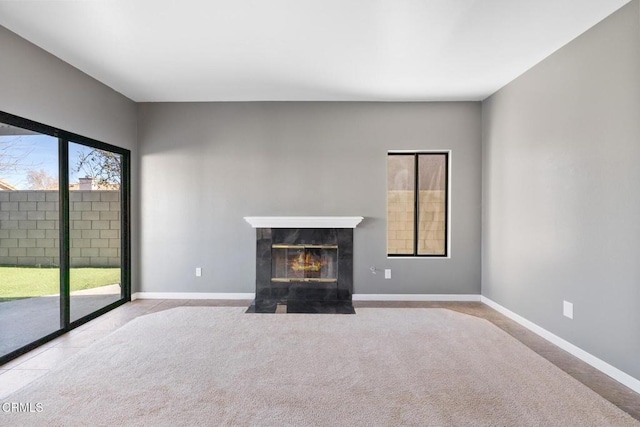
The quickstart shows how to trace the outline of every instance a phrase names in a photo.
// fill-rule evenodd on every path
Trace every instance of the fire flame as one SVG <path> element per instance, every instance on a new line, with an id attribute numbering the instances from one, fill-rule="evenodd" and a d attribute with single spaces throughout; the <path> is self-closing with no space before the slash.
<path id="1" fill-rule="evenodd" d="M 310 271 L 317 272 L 321 270 L 322 266 L 327 264 L 327 262 L 321 260 L 316 256 L 308 252 L 303 252 L 301 251 L 295 259 L 291 262 L 291 269 L 296 272 L 305 271 Z"/>

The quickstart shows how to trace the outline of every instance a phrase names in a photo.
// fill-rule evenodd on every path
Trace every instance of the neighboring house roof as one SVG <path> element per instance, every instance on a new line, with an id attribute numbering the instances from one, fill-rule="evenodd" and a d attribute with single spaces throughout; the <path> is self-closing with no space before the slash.
<path id="1" fill-rule="evenodd" d="M 13 191 L 18 189 L 14 187 L 14 186 L 5 181 L 0 179 L 0 191 Z"/>

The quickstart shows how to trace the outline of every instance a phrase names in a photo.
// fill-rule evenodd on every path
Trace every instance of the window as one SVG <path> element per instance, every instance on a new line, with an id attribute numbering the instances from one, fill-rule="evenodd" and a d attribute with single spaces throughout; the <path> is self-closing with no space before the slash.
<path id="1" fill-rule="evenodd" d="M 448 257 L 448 176 L 449 152 L 389 152 L 387 162 L 387 256 L 436 257 Z"/>

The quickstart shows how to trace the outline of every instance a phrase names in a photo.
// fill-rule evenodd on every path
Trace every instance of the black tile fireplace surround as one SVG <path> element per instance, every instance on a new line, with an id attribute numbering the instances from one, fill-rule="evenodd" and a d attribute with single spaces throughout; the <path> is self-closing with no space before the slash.
<path id="1" fill-rule="evenodd" d="M 356 314 L 352 304 L 353 282 L 353 228 L 256 228 L 256 296 L 247 313 L 272 313 L 285 311 L 289 313 L 323 313 Z"/>

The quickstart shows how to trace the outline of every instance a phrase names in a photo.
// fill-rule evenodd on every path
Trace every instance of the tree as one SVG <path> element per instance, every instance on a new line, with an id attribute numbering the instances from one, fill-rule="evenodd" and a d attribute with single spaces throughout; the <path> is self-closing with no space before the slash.
<path id="1" fill-rule="evenodd" d="M 122 171 L 122 159 L 121 155 L 95 148 L 85 153 L 80 153 L 76 167 L 76 172 L 84 172 L 85 176 L 93 178 L 97 185 L 121 184 Z"/>
<path id="2" fill-rule="evenodd" d="M 27 176 L 28 189 L 33 190 L 58 190 L 58 178 L 50 175 L 43 169 L 37 170 L 32 169 L 28 171 Z"/>
<path id="3" fill-rule="evenodd" d="M 6 173 L 15 172 L 24 167 L 23 160 L 28 157 L 32 150 L 24 145 L 22 139 L 18 136 L 12 138 L 8 136 L 0 137 L 0 177 Z"/>

